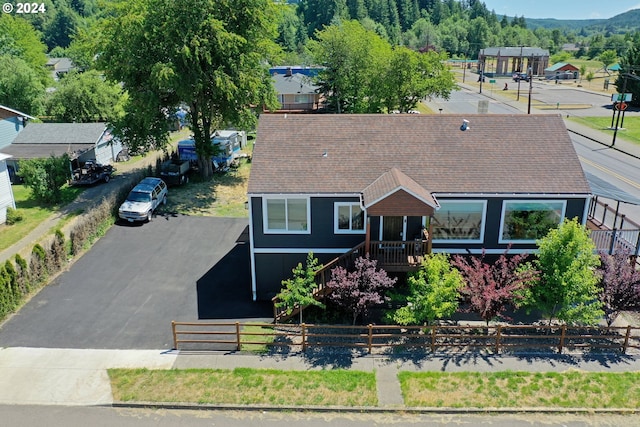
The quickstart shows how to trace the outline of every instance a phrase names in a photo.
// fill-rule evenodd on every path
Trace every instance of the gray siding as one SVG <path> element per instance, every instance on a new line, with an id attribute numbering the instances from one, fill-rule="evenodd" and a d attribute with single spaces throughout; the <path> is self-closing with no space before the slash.
<path id="1" fill-rule="evenodd" d="M 16 117 L 10 117 L 12 118 L 4 119 L 0 120 L 0 149 L 9 145 L 13 142 L 15 138 L 22 129 L 23 125 L 21 121 Z"/>
<path id="2" fill-rule="evenodd" d="M 7 168 L 5 161 L 0 161 L 0 224 L 4 224 L 6 222 L 6 218 L 7 208 L 10 207 L 15 208 L 15 204 Z"/>

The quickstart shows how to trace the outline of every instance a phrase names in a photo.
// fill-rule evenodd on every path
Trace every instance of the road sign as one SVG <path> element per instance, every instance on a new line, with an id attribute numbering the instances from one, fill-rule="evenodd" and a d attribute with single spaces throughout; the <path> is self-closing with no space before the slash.
<path id="1" fill-rule="evenodd" d="M 615 102 L 614 105 L 614 109 L 617 110 L 624 111 L 628 108 L 628 104 L 624 102 Z"/>
<path id="2" fill-rule="evenodd" d="M 491 79 L 490 78 L 489 83 L 493 84 L 496 83 L 496 80 L 494 79 Z"/>
<path id="3" fill-rule="evenodd" d="M 611 101 L 614 102 L 620 102 L 622 101 L 627 102 L 631 102 L 632 100 L 632 93 L 623 93 L 625 94 L 618 93 L 614 93 L 616 94 L 612 94 Z"/>

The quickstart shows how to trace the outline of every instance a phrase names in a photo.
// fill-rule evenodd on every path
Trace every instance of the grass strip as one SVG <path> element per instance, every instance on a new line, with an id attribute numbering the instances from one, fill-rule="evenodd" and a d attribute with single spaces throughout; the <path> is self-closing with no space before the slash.
<path id="1" fill-rule="evenodd" d="M 624 119 L 624 123 L 618 122 L 619 127 L 617 137 L 624 139 L 635 144 L 640 144 L 640 117 L 630 116 L 627 115 Z M 613 136 L 614 130 L 611 128 L 612 116 L 604 117 L 584 117 L 570 116 L 569 120 L 602 132 Z M 614 121 L 614 127 L 617 117 L 617 112 Z"/>
<path id="2" fill-rule="evenodd" d="M 406 406 L 417 407 L 431 407 L 478 408 L 501 407 L 516 408 L 521 407 L 568 408 L 640 408 L 640 372 L 610 373 L 601 373 L 572 371 L 561 373 L 548 372 L 540 373 L 505 371 L 490 373 L 463 372 L 459 373 L 427 372 L 405 372 L 399 374 L 402 392 Z"/>
<path id="3" fill-rule="evenodd" d="M 114 369 L 108 371 L 115 400 L 123 402 L 131 401 L 150 402 L 214 404 L 242 404 L 334 406 L 377 406 L 375 374 L 366 372 L 341 370 L 319 371 L 287 371 L 238 368 L 233 370 L 218 370 L 200 369 L 178 370 Z"/>

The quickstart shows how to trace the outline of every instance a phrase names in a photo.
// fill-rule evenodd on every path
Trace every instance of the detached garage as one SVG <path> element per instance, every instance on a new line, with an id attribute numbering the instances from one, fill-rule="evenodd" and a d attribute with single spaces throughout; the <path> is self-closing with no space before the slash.
<path id="1" fill-rule="evenodd" d="M 15 139 L 12 144 L 2 150 L 13 158 L 7 162 L 8 167 L 16 171 L 20 160 L 39 158 L 46 158 L 52 155 L 57 156 L 68 154 L 74 163 L 84 164 L 87 160 L 93 160 L 105 165 L 115 162 L 117 155 L 122 149 L 122 143 L 111 134 L 104 123 L 30 123 Z"/>

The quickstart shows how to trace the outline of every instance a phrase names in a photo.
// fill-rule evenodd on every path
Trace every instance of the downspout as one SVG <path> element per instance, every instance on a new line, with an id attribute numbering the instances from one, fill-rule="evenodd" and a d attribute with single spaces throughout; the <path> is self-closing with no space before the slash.
<path id="1" fill-rule="evenodd" d="M 254 230 L 252 210 L 252 199 L 250 196 L 248 201 L 249 219 L 249 232 L 250 254 L 250 258 L 251 282 L 252 300 L 255 302 L 257 299 L 257 286 L 255 266 L 254 240 Z"/>

